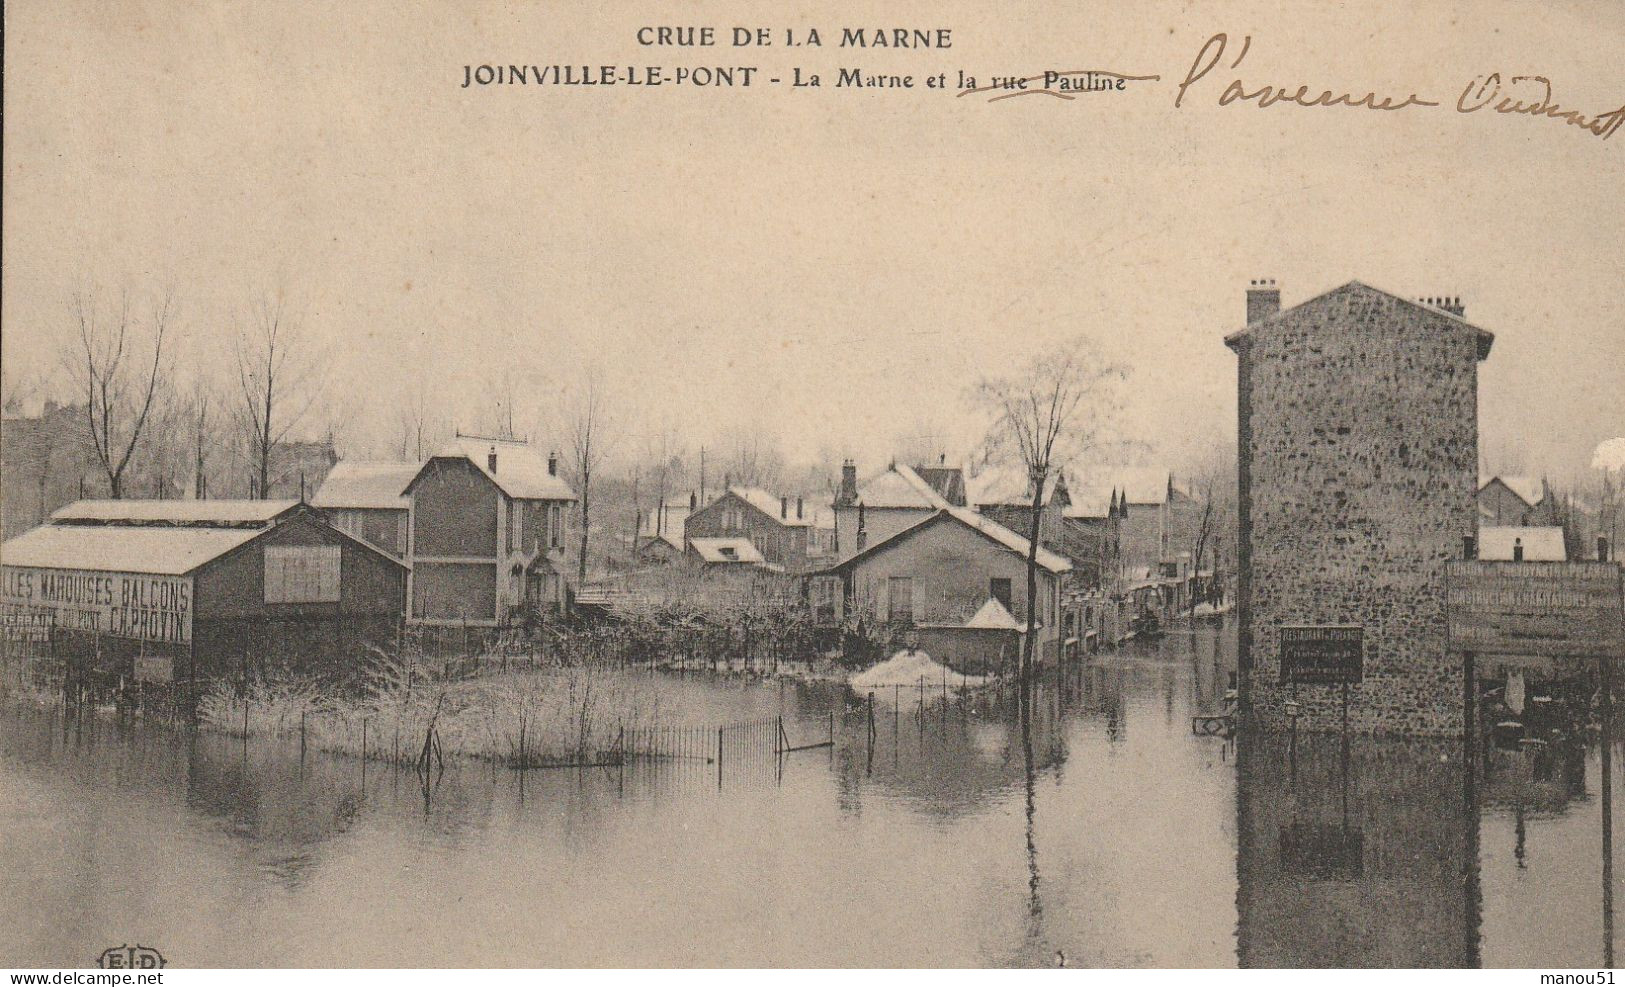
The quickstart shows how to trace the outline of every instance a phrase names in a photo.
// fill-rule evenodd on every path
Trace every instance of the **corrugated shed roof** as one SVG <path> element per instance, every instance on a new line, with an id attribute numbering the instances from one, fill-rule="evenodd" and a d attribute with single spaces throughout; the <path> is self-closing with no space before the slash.
<path id="1" fill-rule="evenodd" d="M 264 524 L 299 505 L 299 501 L 291 499 L 273 500 L 82 500 L 66 505 L 52 514 L 54 524 L 147 524 L 200 525 Z"/>
<path id="2" fill-rule="evenodd" d="M 1562 528 L 1554 526 L 1517 527 L 1513 526 L 1482 526 L 1479 530 L 1478 558 L 1485 560 L 1513 560 L 1515 543 L 1521 541 L 1524 561 L 1565 561 L 1567 557 Z"/>
<path id="3" fill-rule="evenodd" d="M 1490 476 L 1481 476 L 1479 486 L 1480 491 L 1494 481 L 1499 480 L 1528 505 L 1535 506 L 1543 500 L 1545 495 L 1544 483 L 1538 478 L 1529 476 L 1492 475 Z"/>
<path id="4" fill-rule="evenodd" d="M 183 575 L 266 532 L 264 528 L 152 527 L 112 525 L 46 525 L 32 530 L 0 545 L 0 564 L 29 567 L 139 573 L 161 575 Z"/>
<path id="5" fill-rule="evenodd" d="M 719 537 L 717 538 L 690 538 L 689 543 L 702 560 L 708 563 L 729 563 L 760 564 L 765 561 L 765 556 L 745 537 Z"/>
<path id="6" fill-rule="evenodd" d="M 465 458 L 510 497 L 519 499 L 576 500 L 578 496 L 562 478 L 548 472 L 547 458 L 525 441 L 458 436 L 436 453 L 434 458 Z M 497 471 L 489 470 L 489 456 L 494 448 L 497 455 Z"/>
<path id="7" fill-rule="evenodd" d="M 333 467 L 311 501 L 312 506 L 327 509 L 408 509 L 411 501 L 403 492 L 421 468 L 421 464 L 409 463 L 342 460 Z"/>

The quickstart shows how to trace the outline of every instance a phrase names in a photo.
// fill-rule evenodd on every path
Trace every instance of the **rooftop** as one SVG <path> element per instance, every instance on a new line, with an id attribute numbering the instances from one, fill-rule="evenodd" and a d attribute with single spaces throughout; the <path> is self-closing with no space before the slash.
<path id="1" fill-rule="evenodd" d="M 868 508 L 909 508 L 929 510 L 945 509 L 952 506 L 935 487 L 910 466 L 894 464 L 886 470 L 867 479 L 858 488 L 858 502 Z"/>
<path id="2" fill-rule="evenodd" d="M 434 454 L 434 458 L 467 459 L 510 498 L 576 501 L 577 495 L 561 477 L 549 472 L 548 459 L 527 442 L 472 436 L 458 436 Z M 497 470 L 489 469 L 489 458 L 493 450 L 497 457 Z"/>
<path id="3" fill-rule="evenodd" d="M 167 575 L 183 575 L 263 534 L 264 528 L 159 527 L 106 525 L 96 526 L 52 525 L 40 526 L 0 545 L 0 563 L 13 566 Z"/>
<path id="4" fill-rule="evenodd" d="M 241 526 L 262 527 L 278 516 L 300 505 L 295 499 L 243 500 L 80 500 L 60 508 L 51 515 L 53 525 L 93 525 L 199 527 L 228 527 Z"/>
<path id="5" fill-rule="evenodd" d="M 1473 331 L 1476 335 L 1479 360 L 1487 358 L 1494 338 L 1493 334 L 1468 322 L 1461 316 L 1444 308 L 1394 294 L 1365 284 L 1356 279 L 1346 283 L 1251 323 L 1223 338 L 1226 345 L 1233 347 L 1260 328 L 1275 324 L 1291 313 L 1308 306 L 1326 302 L 1337 297 L 1355 295 L 1378 297 L 1414 308 Z"/>
<path id="6" fill-rule="evenodd" d="M 1521 542 L 1524 561 L 1566 561 L 1567 557 L 1562 528 L 1554 526 L 1524 527 L 1502 526 L 1484 526 L 1479 529 L 1478 557 L 1483 560 L 1513 560 L 1515 542 Z"/>
<path id="7" fill-rule="evenodd" d="M 968 508 L 944 507 L 918 522 L 887 538 L 873 544 L 833 567 L 831 571 L 840 569 L 888 548 L 936 523 L 946 520 L 957 521 L 1006 549 L 1024 558 L 1029 553 L 1030 542 L 1024 537 L 991 519 Z M 1036 556 L 1039 567 L 1053 574 L 1062 574 L 1072 570 L 1072 563 L 1058 554 L 1040 546 Z"/>
<path id="8" fill-rule="evenodd" d="M 1545 495 L 1545 486 L 1541 479 L 1529 476 L 1498 475 L 1481 475 L 1479 481 L 1479 490 L 1481 491 L 1497 479 L 1529 506 L 1535 506 L 1543 500 Z"/>
<path id="9" fill-rule="evenodd" d="M 689 544 L 705 563 L 714 563 L 762 564 L 766 559 L 748 538 L 740 537 L 719 537 L 717 538 L 690 538 Z"/>
<path id="10" fill-rule="evenodd" d="M 408 509 L 411 503 L 404 491 L 421 468 L 421 464 L 411 463 L 342 460 L 333 467 L 311 501 L 312 506 L 327 509 L 343 508 L 366 509 Z"/>

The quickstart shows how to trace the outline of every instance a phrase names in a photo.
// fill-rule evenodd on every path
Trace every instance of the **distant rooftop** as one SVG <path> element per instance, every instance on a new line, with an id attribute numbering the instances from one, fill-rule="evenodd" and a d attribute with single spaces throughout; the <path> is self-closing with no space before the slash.
<path id="1" fill-rule="evenodd" d="M 1508 561 L 1514 559 L 1514 546 L 1521 541 L 1523 561 L 1566 561 L 1567 557 L 1562 528 L 1554 526 L 1520 527 L 1505 526 L 1482 526 L 1479 530 L 1478 558 L 1485 560 Z"/>
<path id="2" fill-rule="evenodd" d="M 311 501 L 312 506 L 327 509 L 407 509 L 411 504 L 404 491 L 421 468 L 421 464 L 411 463 L 342 460 L 333 467 Z"/>

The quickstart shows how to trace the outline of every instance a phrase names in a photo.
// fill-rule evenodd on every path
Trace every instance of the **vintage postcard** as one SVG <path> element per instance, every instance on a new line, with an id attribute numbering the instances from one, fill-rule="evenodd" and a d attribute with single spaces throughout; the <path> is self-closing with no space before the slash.
<path id="1" fill-rule="evenodd" d="M 1625 596 L 1619 559 L 1625 482 L 1625 10 L 1595 2 L 878 3 L 200 0 L 16 0 L 5 5 L 0 604 L 0 966 L 62 984 L 85 968 L 146 978 L 186 970 L 440 968 L 1493 968 L 1543 971 L 1548 983 L 1612 983 Z"/>

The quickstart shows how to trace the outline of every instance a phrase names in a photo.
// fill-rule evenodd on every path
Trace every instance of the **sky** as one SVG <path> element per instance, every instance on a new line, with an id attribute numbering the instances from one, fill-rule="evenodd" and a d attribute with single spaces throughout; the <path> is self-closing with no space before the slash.
<path id="1" fill-rule="evenodd" d="M 449 419 L 477 426 L 510 389 L 522 423 L 536 421 L 593 366 L 634 442 L 663 420 L 697 444 L 739 428 L 777 433 L 789 457 L 850 456 L 877 467 L 922 422 L 958 457 L 983 426 L 965 397 L 970 386 L 1080 332 L 1134 369 L 1121 427 L 1167 463 L 1192 463 L 1234 442 L 1236 363 L 1221 338 L 1242 323 L 1247 279 L 1275 277 L 1289 306 L 1355 278 L 1403 296 L 1460 295 L 1469 320 L 1497 335 L 1480 380 L 1481 445 L 1489 468 L 1567 476 L 1587 466 L 1599 441 L 1625 434 L 1625 135 L 1602 141 L 1558 121 L 1450 110 L 1468 80 L 1492 71 L 1546 75 L 1562 105 L 1597 114 L 1625 105 L 1625 12 L 1596 4 L 1319 4 L 1151 5 L 887 3 L 695 4 L 89 3 L 22 0 L 6 4 L 4 227 L 0 346 L 8 383 L 56 375 L 74 288 L 175 287 L 185 329 L 183 371 L 220 366 L 226 337 L 257 294 L 278 287 L 296 299 L 346 448 L 377 455 L 393 443 L 403 394 L 424 391 Z M 824 89 L 462 87 L 465 64 L 757 65 L 777 76 L 797 65 L 823 75 Z M 935 90 L 867 91 L 829 88 L 840 66 L 925 76 L 1092 68 L 1163 77 L 1115 94 L 988 101 Z M 1395 112 L 1217 103 L 1225 82 L 1426 94 L 1448 106 Z M 824 49 L 665 49 L 637 45 L 638 28 L 657 25 L 819 27 Z M 857 51 L 833 47 L 841 26 L 950 28 L 952 49 Z M 1240 67 L 1218 66 L 1174 109 L 1175 89 L 1208 37 L 1253 38 Z"/>

